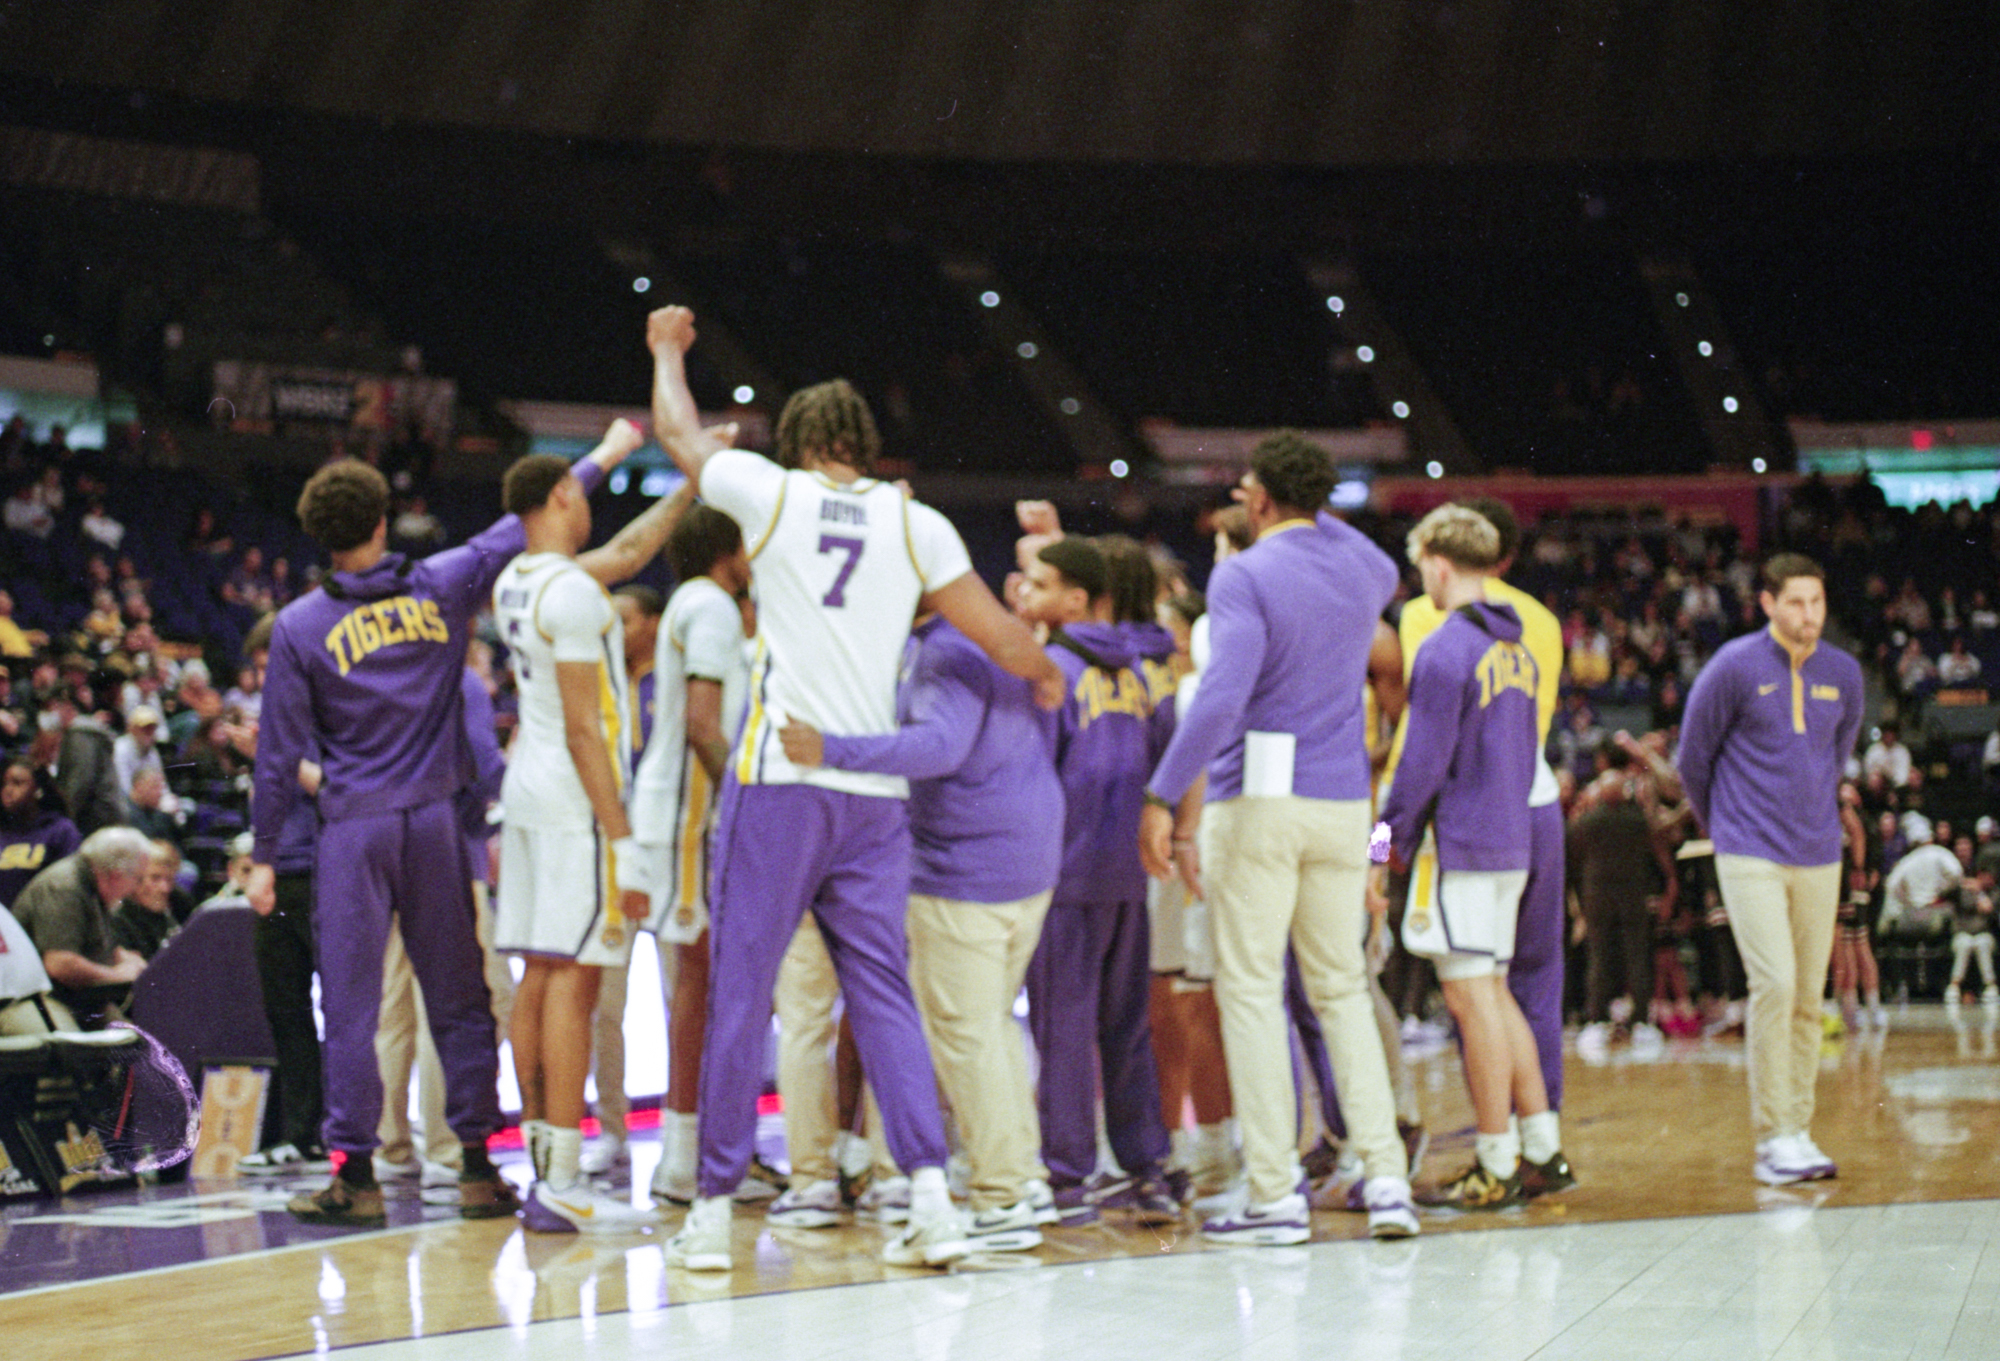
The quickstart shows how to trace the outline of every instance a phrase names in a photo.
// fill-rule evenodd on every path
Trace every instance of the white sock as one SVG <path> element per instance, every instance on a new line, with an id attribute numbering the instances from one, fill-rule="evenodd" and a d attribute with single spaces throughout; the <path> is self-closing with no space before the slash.
<path id="1" fill-rule="evenodd" d="M 523 1120 L 520 1128 L 524 1146 L 530 1155 L 531 1163 L 536 1179 L 544 1179 L 547 1171 L 547 1145 L 549 1126 L 546 1121 L 539 1119 Z"/>
<path id="2" fill-rule="evenodd" d="M 942 1169 L 934 1165 L 916 1169 L 911 1175 L 911 1216 L 914 1221 L 949 1213 L 952 1208 L 948 1185 Z"/>
<path id="3" fill-rule="evenodd" d="M 693 1177 L 698 1159 L 698 1113 L 666 1111 L 662 1116 L 663 1161 L 667 1169 L 668 1176 L 683 1180 Z"/>
<path id="4" fill-rule="evenodd" d="M 565 1191 L 577 1185 L 581 1178 L 579 1164 L 582 1145 L 581 1129 L 550 1126 L 548 1132 L 548 1167 L 545 1178 L 552 1190 Z"/>
<path id="5" fill-rule="evenodd" d="M 1169 1130 L 1170 1152 L 1168 1162 L 1170 1166 L 1184 1168 L 1191 1166 L 1193 1161 L 1194 1132 L 1184 1125 Z"/>
<path id="6" fill-rule="evenodd" d="M 1494 1176 L 1504 1178 L 1514 1175 L 1518 1168 L 1521 1152 L 1520 1138 L 1511 1130 L 1494 1134 L 1478 1133 L 1475 1137 L 1476 1156 L 1481 1166 Z"/>
<path id="7" fill-rule="evenodd" d="M 1558 1114 L 1553 1109 L 1521 1118 L 1519 1123 L 1521 1155 L 1530 1162 L 1545 1163 L 1560 1151 L 1561 1144 Z"/>

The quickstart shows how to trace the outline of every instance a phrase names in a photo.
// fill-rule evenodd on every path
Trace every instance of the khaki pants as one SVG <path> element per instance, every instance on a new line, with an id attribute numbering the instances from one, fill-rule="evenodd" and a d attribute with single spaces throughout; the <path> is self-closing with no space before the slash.
<path id="1" fill-rule="evenodd" d="M 1321 1022 L 1351 1143 L 1370 1176 L 1407 1177 L 1407 1158 L 1397 1131 L 1388 1065 L 1368 985 L 1364 944 L 1364 890 L 1372 817 L 1366 800 L 1342 801 L 1288 797 L 1236 798 L 1204 807 L 1200 832 L 1204 884 L 1213 908 L 1218 957 L 1215 983 L 1235 1114 L 1239 1122 L 1253 1203 L 1265 1203 L 1289 1195 L 1297 1184 L 1297 1101 L 1283 996 L 1286 946 L 1295 950 L 1308 999 Z"/>
<path id="2" fill-rule="evenodd" d="M 1026 1197 L 1026 1182 L 1042 1175 L 1039 1159 L 1041 1136 L 1026 1058 L 1026 1037 L 1012 1014 L 1051 899 L 1050 891 L 1023 900 L 990 904 L 912 895 L 908 917 L 911 981 L 940 1084 L 953 1111 L 970 1165 L 969 1199 L 975 1211 L 1014 1205 Z"/>
<path id="3" fill-rule="evenodd" d="M 1792 867 L 1758 857 L 1717 853 L 1716 872 L 1729 921 L 1748 978 L 1749 1000 L 1746 1022 L 1746 1047 L 1753 1128 L 1758 1142 L 1774 1136 L 1808 1133 L 1814 1111 L 1816 1079 L 1823 1036 L 1821 1006 L 1833 940 L 1840 883 L 1840 864 Z"/>
<path id="4" fill-rule="evenodd" d="M 774 991 L 774 1006 L 779 1024 L 777 1080 L 785 1114 L 787 1151 L 793 1185 L 839 1178 L 833 1147 L 839 1126 L 832 1048 L 837 1032 L 834 1011 L 839 992 L 837 976 L 815 917 L 807 911 L 782 960 Z M 878 1180 L 899 1175 L 882 1138 L 883 1122 L 871 1085 L 863 1085 L 867 1136 L 874 1151 L 874 1174 Z"/>
<path id="5" fill-rule="evenodd" d="M 624 1020 L 627 1005 L 630 963 L 624 968 L 603 968 L 593 1026 L 592 1074 L 596 1085 L 595 1112 L 604 1135 L 624 1142 L 628 1137 L 629 1098 L 627 1091 Z M 678 970 L 678 945 L 653 937 L 658 956 L 664 1010 L 670 1020 Z"/>
<path id="6" fill-rule="evenodd" d="M 385 1096 L 378 1131 L 378 1153 L 393 1161 L 404 1162 L 417 1154 L 409 1113 L 409 1091 L 414 1069 L 424 1145 L 422 1158 L 456 1169 L 462 1162 L 462 1148 L 445 1119 L 446 1093 L 441 1063 L 425 1017 L 421 990 L 404 947 L 397 922 L 392 918 L 385 951 L 382 994 L 375 1050 Z M 507 1034 L 515 983 L 506 960 L 492 949 L 492 915 L 484 883 L 474 882 L 476 933 L 482 952 L 485 974 L 500 1037 Z"/>

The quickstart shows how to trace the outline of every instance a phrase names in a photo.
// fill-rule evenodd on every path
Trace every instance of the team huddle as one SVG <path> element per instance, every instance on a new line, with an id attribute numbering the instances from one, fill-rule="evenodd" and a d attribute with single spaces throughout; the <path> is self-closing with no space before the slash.
<path id="1" fill-rule="evenodd" d="M 703 430 L 684 376 L 694 317 L 667 307 L 648 318 L 654 433 L 688 483 L 591 552 L 589 494 L 644 438 L 624 421 L 581 463 L 529 455 L 506 474 L 503 519 L 462 547 L 413 563 L 385 550 L 386 486 L 363 464 L 322 468 L 300 498 L 301 520 L 334 560 L 324 587 L 284 610 L 273 629 L 256 779 L 252 904 L 269 911 L 278 838 L 300 799 L 301 762 L 316 762 L 327 1147 L 346 1155 L 331 1185 L 290 1205 L 314 1223 L 384 1223 L 371 1163 L 383 1098 L 373 1046 L 388 931 L 399 927 L 442 1059 L 464 1216 L 520 1215 L 531 1232 L 632 1228 L 656 1216 L 596 1188 L 582 1137 L 600 984 L 652 933 L 671 989 L 668 1091 L 652 1199 L 688 1207 L 667 1261 L 690 1271 L 729 1270 L 734 1204 L 763 1194 L 773 1223 L 823 1228 L 859 1207 L 892 1227 L 883 1259 L 910 1267 L 1038 1246 L 1043 1230 L 1123 1212 L 1142 1224 L 1176 1223 L 1199 1193 L 1210 1240 L 1263 1246 L 1307 1241 L 1313 1185 L 1302 1165 L 1295 1032 L 1355 1211 L 1378 1239 L 1417 1234 L 1419 1205 L 1490 1211 L 1576 1184 L 1561 1144 L 1562 817 L 1544 751 L 1555 706 L 1561 635 L 1545 608 L 1499 581 L 1519 535 L 1504 507 L 1440 506 L 1412 530 L 1407 549 L 1425 587 L 1394 634 L 1381 622 L 1400 577 L 1387 553 L 1324 509 L 1335 478 L 1325 453 L 1292 434 L 1261 443 L 1239 488 L 1246 543 L 1212 574 L 1189 684 L 1159 610 L 1166 591 L 1138 544 L 1038 535 L 1005 605 L 981 581 L 949 520 L 873 474 L 879 441 L 865 402 L 839 380 L 797 393 L 780 415 L 774 459 L 733 448 L 733 429 Z M 459 681 L 473 621 L 489 605 L 519 686 L 519 724 L 506 767 L 492 946 L 524 961 L 509 1030 L 534 1181 L 522 1197 L 487 1156 L 499 1125 L 496 1041 L 472 899 L 473 849 L 487 834 Z M 1386 927 L 1391 872 L 1407 873 L 1401 940 L 1434 966 L 1460 1035 L 1478 1134 L 1472 1167 L 1419 1195 L 1410 1186 L 1422 1125 L 1369 960 Z M 609 592 L 665 548 L 680 583 L 658 616 L 648 731 L 628 677 L 624 614 Z M 791 1180 L 763 1191 L 755 1125 L 775 1006 Z M 837 996 L 859 1058 L 870 1150 L 853 1155 L 826 1061 Z M 1226 1068 L 1226 1090 L 1200 1094 L 1201 1063 L 1163 1072 L 1154 1027 Z M 1797 1096 L 1770 1130 L 1788 1167 L 1806 1156 Z M 1032 1079 L 1015 1007 L 1023 990 L 1039 1073 Z M 1192 1085 L 1199 1139 L 1179 1128 Z"/>

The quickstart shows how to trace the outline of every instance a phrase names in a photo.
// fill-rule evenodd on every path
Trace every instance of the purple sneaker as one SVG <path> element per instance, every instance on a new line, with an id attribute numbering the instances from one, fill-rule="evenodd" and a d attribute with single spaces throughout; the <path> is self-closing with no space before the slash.
<path id="1" fill-rule="evenodd" d="M 542 1184 L 538 1181 L 532 1185 L 517 1212 L 527 1230 L 534 1233 L 557 1234 L 579 1232 L 578 1226 L 569 1219 L 559 1215 L 544 1205 L 539 1194 Z"/>
<path id="2" fill-rule="evenodd" d="M 1079 1226 L 1097 1222 L 1101 1217 L 1099 1205 L 1093 1196 L 1089 1184 L 1074 1184 L 1052 1188 L 1052 1200 L 1062 1226 Z"/>
<path id="3" fill-rule="evenodd" d="M 1311 1236 L 1308 1205 L 1304 1196 L 1294 1193 L 1263 1205 L 1247 1203 L 1203 1223 L 1203 1236 L 1211 1241 L 1233 1245 L 1264 1246 L 1296 1245 L 1308 1241 Z"/>

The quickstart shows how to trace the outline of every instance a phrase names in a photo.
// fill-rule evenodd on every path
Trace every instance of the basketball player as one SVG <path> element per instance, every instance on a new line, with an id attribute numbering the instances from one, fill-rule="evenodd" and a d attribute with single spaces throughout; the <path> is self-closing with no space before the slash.
<path id="1" fill-rule="evenodd" d="M 581 1165 L 585 1174 L 596 1177 L 617 1173 L 629 1165 L 628 1133 L 629 1101 L 626 1091 L 624 1026 L 629 968 L 602 972 L 593 1024 L 592 1070 L 597 1092 L 595 1109 L 601 1131 L 597 1143 L 584 1151 Z M 664 601 L 659 592 L 646 585 L 627 584 L 612 591 L 612 603 L 620 619 L 633 723 L 628 731 L 634 765 L 644 752 L 652 724 L 655 680 L 654 654 Z M 674 496 L 686 500 L 689 491 L 684 483 Z"/>
<path id="2" fill-rule="evenodd" d="M 1522 643 L 1536 662 L 1537 762 L 1529 795 L 1531 847 L 1528 880 L 1523 890 L 1507 984 L 1534 1035 L 1551 1111 L 1561 1112 L 1563 1088 L 1564 933 L 1567 919 L 1564 853 L 1566 830 L 1555 776 L 1543 755 L 1558 702 L 1564 653 L 1560 622 L 1537 598 L 1504 580 L 1518 552 L 1522 534 L 1509 506 L 1494 498 L 1480 497 L 1460 503 L 1489 521 L 1499 536 L 1499 558 L 1485 575 L 1483 599 L 1510 605 L 1522 624 Z M 1447 615 L 1421 593 L 1404 605 L 1398 624 L 1405 675 L 1411 673 L 1419 647 L 1441 625 Z M 1523 1189 L 1529 1197 L 1559 1192 L 1575 1183 L 1566 1167 L 1547 1168 L 1531 1160 L 1522 1166 Z M 1404 739 L 1399 724 L 1383 779 L 1391 783 Z"/>
<path id="3" fill-rule="evenodd" d="M 941 515 L 869 475 L 880 444 L 867 406 L 849 384 L 837 380 L 794 394 L 779 417 L 778 462 L 726 448 L 699 430 L 683 364 L 695 330 L 688 309 L 669 306 L 650 315 L 647 340 L 655 358 L 654 429 L 683 472 L 742 529 L 759 582 L 759 629 L 752 669 L 750 712 L 724 784 L 718 832 L 710 963 L 730 987 L 712 992 L 702 1071 L 700 1195 L 668 1250 L 668 1263 L 697 1271 L 730 1268 L 730 1197 L 751 1160 L 759 1077 L 779 962 L 807 908 L 819 919 L 847 1001 L 864 1066 L 877 1087 L 889 1148 L 912 1180 L 909 1224 L 884 1250 L 895 1265 L 942 1265 L 970 1251 L 965 1220 L 950 1201 L 943 1170 L 947 1155 L 932 1069 L 908 980 L 905 934 L 911 848 L 902 778 L 797 767 L 786 758 L 777 734 L 788 717 L 852 736 L 895 732 L 895 684 L 904 644 L 920 602 L 942 614 L 1004 668 L 1036 683 L 1040 699 L 1051 708 L 1062 698 L 1061 673 L 973 572 L 959 535 Z"/>
<path id="4" fill-rule="evenodd" d="M 1233 1099 L 1250 1176 L 1246 1199 L 1203 1226 L 1211 1239 L 1254 1245 L 1295 1244 L 1311 1237 L 1296 1153 L 1296 1100 L 1282 1000 L 1286 946 L 1295 948 L 1305 988 L 1324 1026 L 1351 1143 L 1363 1162 L 1370 1234 L 1404 1238 L 1418 1231 L 1386 1062 L 1368 991 L 1363 946 L 1365 877 L 1370 829 L 1370 771 L 1363 731 L 1363 695 L 1375 623 L 1398 583 L 1394 563 L 1365 536 L 1323 511 L 1336 479 L 1326 453 L 1289 431 L 1260 442 L 1237 492 L 1258 538 L 1253 546 L 1219 566 L 1210 579 L 1213 656 L 1196 698 L 1184 713 L 1150 783 L 1140 833 L 1146 866 L 1157 878 L 1172 873 L 1175 806 L 1206 767 L 1208 782 L 1200 819 L 1202 882 L 1213 905 L 1218 958 L 1216 981 Z"/>
<path id="5" fill-rule="evenodd" d="M 1764 564 L 1759 601 L 1770 628 L 1726 643 L 1700 672 L 1688 695 L 1677 765 L 1692 807 L 1715 844 L 1716 875 L 1750 984 L 1746 1036 L 1757 1179 L 1771 1185 L 1833 1177 L 1837 1167 L 1810 1137 L 1822 1034 L 1820 1004 L 1830 956 L 1840 893 L 1841 832 L 1837 793 L 1844 763 L 1854 749 L 1864 713 L 1863 676 L 1854 658 L 1822 641 L 1826 607 L 1823 569 L 1802 554 L 1780 553 Z"/>
<path id="6" fill-rule="evenodd" d="M 298 793 L 298 762 L 315 747 L 322 769 L 314 926 L 323 991 L 326 1145 L 346 1155 L 332 1185 L 287 1207 L 306 1222 L 374 1226 L 386 1222 L 372 1164 L 383 1093 L 374 1049 L 387 930 L 396 914 L 446 1073 L 448 1121 L 463 1146 L 460 1214 L 475 1218 L 512 1214 L 518 1199 L 487 1156 L 486 1140 L 499 1126 L 495 1032 L 474 924 L 471 879 L 455 796 L 474 778 L 463 735 L 462 673 L 466 632 L 502 569 L 525 543 L 519 518 L 509 514 L 464 545 L 414 562 L 387 550 L 388 486 L 379 471 L 355 459 L 325 466 L 308 481 L 297 507 L 303 527 L 330 554 L 332 570 L 321 585 L 281 611 L 273 628 L 260 726 L 252 813 L 256 847 L 245 896 L 267 915 L 274 905 L 273 855 Z M 644 440 L 637 428 L 620 420 L 579 467 L 580 487 L 591 489 Z M 608 546 L 632 557 L 638 520 Z"/>
<path id="7" fill-rule="evenodd" d="M 1089 540 L 1071 537 L 1048 544 L 1030 561 L 1017 605 L 1023 619 L 1048 629 L 1048 651 L 1069 682 L 1060 712 L 1055 761 L 1064 789 L 1063 867 L 1027 978 L 1029 1020 L 1041 1061 L 1038 1095 L 1043 1157 L 1055 1201 L 1066 1223 L 1090 1222 L 1104 1209 L 1130 1204 L 1144 1224 L 1179 1219 L 1179 1198 L 1168 1189 L 1163 1165 L 1169 1151 L 1149 1024 L 1150 952 L 1144 869 L 1137 857 L 1136 835 L 1146 780 L 1171 728 L 1171 712 L 1156 713 L 1134 637 L 1113 620 L 1113 578 L 1105 554 Z M 1121 557 L 1125 612 L 1144 611 L 1155 656 L 1171 655 L 1172 638 L 1151 621 L 1152 569 L 1142 552 Z M 1126 1181 L 1095 1180 L 1100 1073 L 1106 1133 Z"/>
<path id="8" fill-rule="evenodd" d="M 522 521 L 526 548 L 501 574 L 493 589 L 495 620 L 509 653 L 520 696 L 520 721 L 502 788 L 503 824 L 495 948 L 524 957 L 510 1037 L 522 1098 L 523 1129 L 538 1176 L 521 1211 L 527 1228 L 539 1232 L 612 1231 L 651 1221 L 654 1213 L 593 1191 L 580 1166 L 592 1023 L 602 968 L 625 969 L 638 926 L 649 914 L 652 862 L 633 839 L 624 804 L 631 721 L 621 622 L 605 587 L 630 570 L 623 558 L 601 553 L 577 557 L 590 536 L 590 503 L 579 479 L 559 456 L 533 454 L 514 463 L 503 481 L 504 506 Z M 647 542 L 655 552 L 664 537 L 670 502 L 654 507 Z"/>
<path id="9" fill-rule="evenodd" d="M 1392 857 L 1414 868 L 1402 935 L 1407 949 L 1432 961 L 1460 1035 L 1477 1125 L 1475 1162 L 1465 1173 L 1422 1198 L 1423 1203 L 1469 1210 L 1497 1210 L 1523 1201 L 1522 1157 L 1564 1173 L 1556 1115 L 1549 1108 L 1534 1038 L 1505 982 L 1530 855 L 1529 802 L 1537 751 L 1538 663 L 1521 643 L 1521 624 L 1510 605 L 1485 600 L 1486 575 L 1499 557 L 1499 533 L 1480 514 L 1449 504 L 1429 512 L 1409 534 L 1409 550 L 1431 604 L 1448 616 L 1418 652 L 1410 677 L 1404 747 L 1382 817 L 1390 831 Z"/>
<path id="10" fill-rule="evenodd" d="M 669 981 L 668 1083 L 661 1119 L 661 1156 L 650 1187 L 655 1200 L 688 1205 L 696 1195 L 697 1111 L 703 1028 L 708 999 L 709 845 L 723 772 L 742 721 L 749 684 L 742 605 L 750 590 L 751 568 L 737 524 L 712 506 L 692 506 L 668 540 L 667 557 L 680 583 L 669 597 L 653 651 L 654 724 L 635 775 L 631 814 L 635 837 L 656 865 L 654 899 L 648 927 L 660 942 L 663 978 Z"/>

